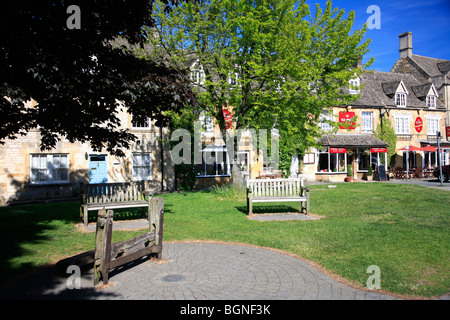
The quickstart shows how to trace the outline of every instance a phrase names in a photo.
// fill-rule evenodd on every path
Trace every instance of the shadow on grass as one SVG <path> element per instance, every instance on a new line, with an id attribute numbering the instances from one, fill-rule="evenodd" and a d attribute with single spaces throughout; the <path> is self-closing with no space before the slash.
<path id="1" fill-rule="evenodd" d="M 0 256 L 0 284 L 4 285 L 15 276 L 31 270 L 35 266 L 28 262 L 20 262 L 19 257 L 36 254 L 27 249 L 30 245 L 36 246 L 51 240 L 49 234 L 56 229 L 55 224 L 60 224 L 75 223 L 79 218 L 79 203 L 75 202 L 68 202 L 64 203 L 41 204 L 31 205 L 13 205 L 0 208 L 0 243 L 2 243 L 2 253 Z"/>
<path id="2" fill-rule="evenodd" d="M 295 212 L 296 213 L 301 212 L 301 208 L 296 208 L 292 206 L 286 205 L 263 205 L 253 204 L 253 214 L 264 214 L 285 213 L 291 213 Z M 245 206 L 236 206 L 236 209 L 241 212 L 247 214 L 247 207 Z"/>

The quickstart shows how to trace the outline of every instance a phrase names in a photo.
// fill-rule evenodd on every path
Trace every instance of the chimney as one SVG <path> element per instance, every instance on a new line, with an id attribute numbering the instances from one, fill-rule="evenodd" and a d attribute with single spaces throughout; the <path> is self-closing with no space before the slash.
<path id="1" fill-rule="evenodd" d="M 410 57 L 412 56 L 412 33 L 410 32 L 406 32 L 399 35 L 399 47 L 400 59 Z"/>
<path id="2" fill-rule="evenodd" d="M 355 61 L 354 66 L 356 68 L 362 69 L 362 58 L 357 58 L 359 59 Z"/>

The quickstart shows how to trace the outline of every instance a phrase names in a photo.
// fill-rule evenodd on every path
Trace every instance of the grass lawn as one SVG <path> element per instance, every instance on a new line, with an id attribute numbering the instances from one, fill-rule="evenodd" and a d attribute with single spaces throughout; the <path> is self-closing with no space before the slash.
<path id="1" fill-rule="evenodd" d="M 343 183 L 330 190 L 324 185 L 311 185 L 311 213 L 326 217 L 315 221 L 253 221 L 248 219 L 245 213 L 246 203 L 242 197 L 219 197 L 217 193 L 206 191 L 165 194 L 165 219 L 163 241 L 198 240 L 213 240 L 248 244 L 285 250 L 317 263 L 331 272 L 365 288 L 368 277 L 367 268 L 373 264 L 381 269 L 381 290 L 399 294 L 428 297 L 440 296 L 449 292 L 450 284 L 450 192 L 411 185 L 376 183 Z M 73 226 L 79 222 L 79 203 L 63 203 L 13 206 L 0 208 L 0 237 L 3 249 L 0 264 L 0 283 L 42 264 L 53 263 L 62 258 L 79 252 L 93 249 L 95 244 L 95 233 L 83 233 Z M 286 211 L 293 209 L 282 204 L 254 204 L 254 212 L 267 213 Z M 113 231 L 113 241 L 125 240 L 143 232 Z M 116 212 L 115 220 L 134 218 L 141 212 L 137 210 Z"/>

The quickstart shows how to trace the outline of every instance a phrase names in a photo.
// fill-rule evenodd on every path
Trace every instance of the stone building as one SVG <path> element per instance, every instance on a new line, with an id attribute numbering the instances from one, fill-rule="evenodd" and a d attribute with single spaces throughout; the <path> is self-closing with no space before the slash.
<path id="1" fill-rule="evenodd" d="M 437 165 L 437 152 L 427 151 L 409 151 L 399 150 L 406 147 L 410 150 L 414 147 L 437 146 L 437 131 L 441 132 L 440 144 L 442 164 L 449 164 L 450 144 L 446 139 L 446 119 L 449 113 L 449 61 L 413 55 L 411 33 L 400 34 L 400 55 L 391 72 L 386 72 L 363 70 L 361 76 L 350 81 L 348 93 L 360 96 L 350 105 L 333 107 L 329 110 L 323 110 L 323 121 L 319 124 L 325 133 L 321 141 L 322 149 L 312 149 L 304 156 L 302 174 L 309 180 L 343 181 L 347 173 L 347 165 L 351 163 L 354 179 L 360 179 L 366 177 L 370 165 L 375 171 L 378 166 L 390 167 L 386 154 L 386 143 L 374 137 L 374 130 L 385 121 L 389 121 L 394 129 L 397 137 L 396 149 L 398 150 L 396 157 L 394 167 L 406 168 L 406 158 L 409 168 L 431 168 Z M 343 126 L 333 133 L 328 121 L 345 123 L 357 116 L 354 126 L 344 128 Z"/>
<path id="2" fill-rule="evenodd" d="M 125 157 L 117 157 L 104 152 L 94 152 L 88 143 L 71 143 L 64 139 L 58 142 L 55 148 L 49 151 L 40 151 L 40 133 L 38 129 L 30 130 L 26 136 L 18 136 L 15 140 L 6 139 L 4 144 L 0 146 L 0 204 L 19 202 L 44 201 L 52 199 L 77 199 L 81 183 L 125 182 L 144 181 L 147 189 L 154 192 L 162 190 L 172 190 L 174 186 L 174 173 L 173 164 L 171 160 L 169 147 L 160 140 L 161 135 L 166 141 L 168 133 L 166 128 L 157 128 L 151 119 L 140 122 L 133 121 L 132 116 L 123 111 L 120 115 L 122 128 L 129 128 L 138 138 L 130 150 L 125 150 Z"/>

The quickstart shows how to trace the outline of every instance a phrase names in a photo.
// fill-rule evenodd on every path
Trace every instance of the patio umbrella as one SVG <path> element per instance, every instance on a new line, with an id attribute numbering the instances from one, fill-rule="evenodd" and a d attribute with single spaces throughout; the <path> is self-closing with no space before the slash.
<path id="1" fill-rule="evenodd" d="M 406 173 L 408 178 L 409 172 L 409 161 L 408 156 L 409 152 L 406 152 Z M 414 146 L 408 146 L 408 151 L 422 151 L 422 149 Z M 396 149 L 398 150 L 402 150 L 406 151 L 407 150 L 405 146 L 404 148 Z"/>
<path id="2" fill-rule="evenodd" d="M 409 146 L 408 151 L 423 151 L 423 149 L 413 146 Z M 402 150 L 406 151 L 406 147 L 402 148 L 396 150 Z"/>
<path id="3" fill-rule="evenodd" d="M 425 146 L 427 147 L 423 147 L 422 146 L 421 151 L 425 151 L 436 152 L 437 150 L 437 148 L 432 146 Z"/>

